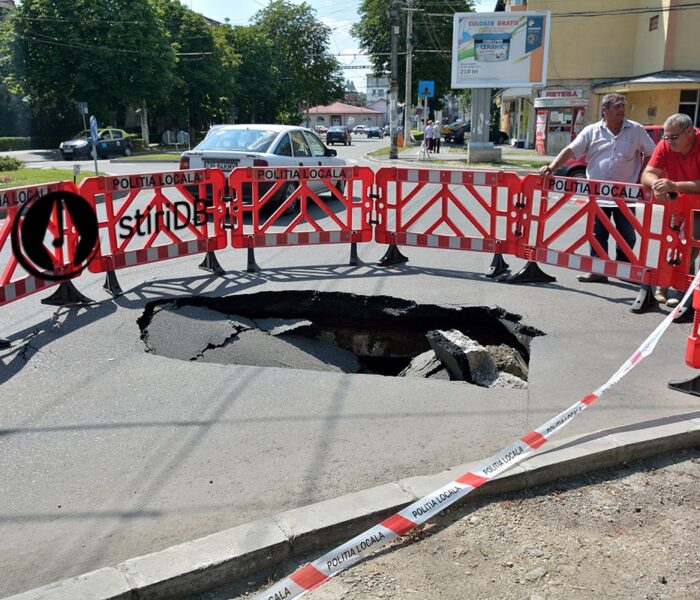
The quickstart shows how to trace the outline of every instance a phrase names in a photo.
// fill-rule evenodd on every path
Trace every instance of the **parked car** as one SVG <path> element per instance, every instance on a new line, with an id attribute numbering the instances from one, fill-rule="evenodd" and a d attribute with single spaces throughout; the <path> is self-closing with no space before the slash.
<path id="1" fill-rule="evenodd" d="M 365 125 L 361 124 L 358 124 L 353 128 L 352 133 L 356 135 L 361 134 L 366 134 L 368 129 Z"/>
<path id="2" fill-rule="evenodd" d="M 460 123 L 456 125 L 449 126 L 447 133 L 444 133 L 444 140 L 447 142 L 453 142 L 457 144 L 463 144 L 465 139 L 465 134 L 470 132 L 470 123 Z M 491 129 L 489 132 L 489 141 L 497 145 L 508 143 L 509 137 L 506 132 L 495 129 Z"/>
<path id="3" fill-rule="evenodd" d="M 367 130 L 367 139 L 375 137 L 380 139 L 384 137 L 384 135 L 382 129 L 378 127 L 369 127 Z"/>
<path id="4" fill-rule="evenodd" d="M 227 173 L 238 167 L 272 167 L 305 166 L 318 168 L 319 166 L 338 167 L 346 166 L 347 162 L 337 156 L 337 150 L 327 148 L 318 136 L 309 129 L 296 126 L 256 124 L 218 125 L 193 149 L 185 152 L 181 155 L 179 167 L 184 170 L 188 169 L 217 168 Z M 298 187 L 294 181 L 288 181 L 281 189 L 276 200 L 281 203 Z M 319 193 L 329 190 L 322 182 L 310 182 L 310 187 Z M 344 190 L 344 180 L 333 180 L 332 183 L 340 190 Z M 296 211 L 296 206 L 289 206 L 288 212 Z"/>
<path id="5" fill-rule="evenodd" d="M 324 135 L 327 131 L 327 129 L 325 126 L 321 125 L 316 125 L 314 128 L 315 132 L 320 135 Z"/>
<path id="6" fill-rule="evenodd" d="M 586 154 L 578 159 L 571 159 L 566 162 L 554 172 L 554 175 L 575 178 L 585 178 L 587 165 Z M 645 125 L 644 128 L 655 143 L 658 144 L 663 134 L 663 125 Z M 700 128 L 695 127 L 695 131 L 700 135 Z"/>
<path id="7" fill-rule="evenodd" d="M 342 143 L 346 145 L 351 145 L 351 134 L 349 130 L 346 126 L 333 126 L 328 129 L 326 136 L 326 144 L 330 145 L 334 145 L 336 143 Z"/>
<path id="8" fill-rule="evenodd" d="M 96 145 L 97 154 L 99 158 L 106 158 L 111 155 L 116 155 L 131 156 L 133 152 L 133 144 L 128 133 L 124 129 L 110 128 L 98 129 L 98 137 Z M 70 160 L 76 158 L 93 158 L 92 151 L 91 134 L 90 130 L 83 130 L 69 140 L 60 143 L 59 148 L 61 155 L 64 160 Z"/>

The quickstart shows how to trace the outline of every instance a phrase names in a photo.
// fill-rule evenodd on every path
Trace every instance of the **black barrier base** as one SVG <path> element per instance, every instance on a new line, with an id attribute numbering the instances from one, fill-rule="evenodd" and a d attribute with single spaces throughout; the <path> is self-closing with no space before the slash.
<path id="1" fill-rule="evenodd" d="M 489 269 L 484 276 L 491 278 L 495 278 L 504 273 L 508 271 L 509 265 L 505 261 L 502 254 L 498 253 L 493 255 L 494 256 Z"/>
<path id="2" fill-rule="evenodd" d="M 393 244 L 391 244 L 382 258 L 380 259 L 378 264 L 382 266 L 386 266 L 408 262 L 408 258 L 400 252 L 397 246 Z"/>
<path id="3" fill-rule="evenodd" d="M 673 380 L 668 382 L 667 386 L 671 389 L 681 392 L 697 396 L 700 396 L 700 375 L 695 377 L 684 380 Z"/>
<path id="4" fill-rule="evenodd" d="M 81 305 L 93 304 L 94 301 L 80 293 L 71 281 L 64 281 L 59 286 L 57 290 L 50 296 L 41 300 L 42 304 L 58 306 Z"/>
<path id="5" fill-rule="evenodd" d="M 260 269 L 255 260 L 254 248 L 248 248 L 248 258 L 246 272 L 253 273 L 260 271 Z"/>
<path id="6" fill-rule="evenodd" d="M 654 298 L 653 288 L 649 285 L 642 285 L 639 290 L 638 295 L 630 308 L 630 312 L 637 313 L 637 314 L 645 312 L 650 309 L 657 306 L 658 304 Z"/>
<path id="7" fill-rule="evenodd" d="M 4 338 L 0 338 L 0 349 L 5 349 L 10 347 L 11 345 L 11 341 Z"/>
<path id="8" fill-rule="evenodd" d="M 685 323 L 692 322 L 694 317 L 694 310 L 692 306 L 693 293 L 687 299 L 680 307 L 679 312 L 673 320 L 674 323 Z"/>
<path id="9" fill-rule="evenodd" d="M 115 298 L 123 295 L 123 291 L 119 283 L 115 271 L 107 271 L 105 281 L 103 285 L 103 289 L 110 293 Z"/>
<path id="10" fill-rule="evenodd" d="M 199 266 L 199 268 L 212 273 L 218 276 L 223 276 L 225 273 L 225 271 L 218 261 L 217 257 L 213 251 L 208 251 L 205 256 L 204 260 Z"/>
<path id="11" fill-rule="evenodd" d="M 529 260 L 524 267 L 518 272 L 501 280 L 507 283 L 544 283 L 556 281 L 556 278 L 543 272 L 537 263 Z"/>
<path id="12" fill-rule="evenodd" d="M 351 248 L 350 255 L 349 266 L 357 266 L 359 262 L 359 260 L 357 250 L 357 243 L 355 242 L 351 242 Z"/>

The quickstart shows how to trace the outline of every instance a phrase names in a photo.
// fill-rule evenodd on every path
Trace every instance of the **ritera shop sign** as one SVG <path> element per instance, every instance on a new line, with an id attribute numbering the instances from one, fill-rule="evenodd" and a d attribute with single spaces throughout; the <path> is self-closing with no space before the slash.
<path id="1" fill-rule="evenodd" d="M 589 100 L 583 97 L 583 89 L 579 88 L 572 89 L 552 88 L 539 91 L 539 97 L 534 99 L 534 104 L 535 108 L 568 107 L 574 107 L 588 106 Z"/>

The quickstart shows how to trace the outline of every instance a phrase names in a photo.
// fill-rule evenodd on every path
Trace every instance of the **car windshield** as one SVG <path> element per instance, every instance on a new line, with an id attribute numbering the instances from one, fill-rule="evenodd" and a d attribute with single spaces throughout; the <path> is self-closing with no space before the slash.
<path id="1" fill-rule="evenodd" d="M 223 150 L 261 152 L 266 152 L 269 148 L 272 142 L 277 136 L 279 132 L 259 129 L 220 129 L 213 132 L 204 139 L 194 150 Z"/>
<path id="2" fill-rule="evenodd" d="M 331 131 L 336 132 L 340 131 L 344 131 L 346 129 L 343 127 L 332 127 L 328 130 Z"/>
<path id="3" fill-rule="evenodd" d="M 90 131 L 86 130 L 83 130 L 72 138 L 74 140 L 80 140 L 89 139 L 91 136 Z"/>

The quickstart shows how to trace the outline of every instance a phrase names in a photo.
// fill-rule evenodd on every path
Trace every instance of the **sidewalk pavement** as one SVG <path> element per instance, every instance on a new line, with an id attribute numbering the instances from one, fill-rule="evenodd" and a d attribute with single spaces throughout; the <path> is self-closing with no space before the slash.
<path id="1" fill-rule="evenodd" d="M 503 163 L 475 163 L 473 168 L 478 169 L 521 170 L 532 172 L 534 167 L 519 166 L 516 161 L 530 161 L 544 164 L 552 161 L 555 157 L 547 155 L 538 155 L 534 149 L 517 148 L 509 145 L 495 146 L 501 150 Z M 422 157 L 420 146 L 410 146 L 399 152 L 399 159 L 403 161 L 417 162 L 424 166 L 446 162 L 465 162 L 469 159 L 466 145 L 461 147 L 446 143 L 442 143 L 440 152 L 429 153 L 427 157 Z M 368 156 L 370 158 L 379 159 L 383 162 L 390 160 L 387 156 L 378 157 Z"/>

